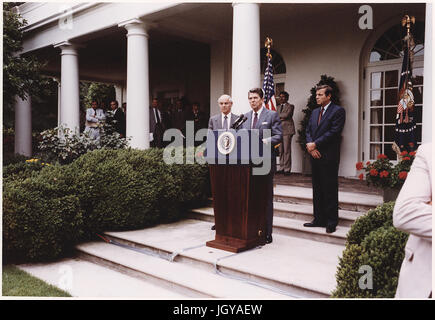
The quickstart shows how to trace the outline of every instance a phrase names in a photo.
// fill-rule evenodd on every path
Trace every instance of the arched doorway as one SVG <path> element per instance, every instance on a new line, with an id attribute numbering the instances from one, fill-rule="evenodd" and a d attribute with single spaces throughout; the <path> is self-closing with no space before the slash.
<path id="1" fill-rule="evenodd" d="M 392 161 L 397 159 L 396 153 L 392 149 L 394 138 L 398 88 L 403 57 L 402 43 L 407 29 L 398 24 L 391 27 L 379 37 L 372 47 L 364 68 L 363 129 L 363 161 L 371 161 L 376 159 L 379 154 L 386 154 Z M 421 143 L 423 96 L 424 39 L 424 21 L 417 21 L 411 30 L 415 40 L 414 59 L 412 66 L 412 78 L 415 103 L 417 131 L 417 142 Z"/>

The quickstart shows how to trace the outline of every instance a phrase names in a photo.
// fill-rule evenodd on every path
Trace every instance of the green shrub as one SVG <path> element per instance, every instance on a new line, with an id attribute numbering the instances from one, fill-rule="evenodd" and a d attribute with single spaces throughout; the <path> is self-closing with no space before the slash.
<path id="1" fill-rule="evenodd" d="M 360 217 L 355 221 L 347 235 L 347 242 L 350 244 L 357 244 L 359 245 L 370 232 L 375 230 L 383 226 L 392 226 L 392 214 L 394 207 L 394 202 L 389 202 L 370 210 L 364 215 Z"/>
<path id="2" fill-rule="evenodd" d="M 82 215 L 79 200 L 75 195 L 64 193 L 56 184 L 56 180 L 50 181 L 38 176 L 34 176 L 24 180 L 7 181 L 4 186 L 3 199 L 3 260 L 10 262 L 36 261 L 47 260 L 58 257 L 81 237 Z M 50 171 L 52 168 L 45 168 L 41 171 Z"/>
<path id="3" fill-rule="evenodd" d="M 8 165 L 3 167 L 3 179 L 10 179 L 14 180 L 19 179 L 23 179 L 27 178 L 31 176 L 33 172 L 38 172 L 46 166 L 50 166 L 50 164 L 45 163 L 37 159 L 30 159 Z"/>
<path id="4" fill-rule="evenodd" d="M 100 149 L 87 153 L 68 165 L 55 165 L 41 168 L 21 179 L 10 179 L 4 183 L 3 206 L 3 243 L 5 260 L 11 259 L 28 261 L 45 260 L 58 257 L 70 249 L 78 242 L 92 238 L 99 232 L 139 229 L 159 223 L 173 221 L 181 218 L 189 205 L 198 204 L 207 197 L 204 192 L 208 174 L 206 167 L 195 164 L 191 165 L 167 164 L 163 161 L 163 149 L 135 150 L 128 149 L 116 150 Z M 20 167 L 15 169 L 18 173 L 27 170 Z M 13 175 L 13 168 L 9 168 L 9 174 Z"/>
<path id="5" fill-rule="evenodd" d="M 394 202 L 390 202 L 369 211 L 366 215 L 359 218 L 351 228 L 348 234 L 348 239 L 343 255 L 340 260 L 336 275 L 337 282 L 337 286 L 331 297 L 340 298 L 390 298 L 394 297 L 398 282 L 398 277 L 404 256 L 404 249 L 408 236 L 408 234 L 398 230 L 392 225 L 392 213 L 394 206 Z M 359 271 L 362 266 L 368 266 L 372 269 L 373 289 L 364 289 L 360 288 L 359 282 L 366 272 L 363 270 L 361 274 Z"/>

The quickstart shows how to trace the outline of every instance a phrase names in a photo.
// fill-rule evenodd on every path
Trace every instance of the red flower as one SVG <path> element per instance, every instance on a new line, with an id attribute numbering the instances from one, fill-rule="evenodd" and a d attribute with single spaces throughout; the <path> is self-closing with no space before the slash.
<path id="1" fill-rule="evenodd" d="M 388 159 L 388 157 L 384 154 L 379 154 L 377 158 L 378 159 Z"/>
<path id="2" fill-rule="evenodd" d="M 370 161 L 367 161 L 366 164 L 367 166 L 371 164 Z"/>
<path id="3" fill-rule="evenodd" d="M 412 160 L 408 157 L 405 157 L 401 160 L 406 161 Z"/>
<path id="4" fill-rule="evenodd" d="M 359 175 L 359 179 L 362 180 L 363 180 L 364 176 L 362 173 Z"/>
<path id="5" fill-rule="evenodd" d="M 381 178 L 388 177 L 389 173 L 388 171 L 384 170 L 382 172 L 381 171 L 379 175 Z"/>
<path id="6" fill-rule="evenodd" d="M 358 162 L 357 164 L 356 162 L 356 169 L 359 170 L 363 169 L 364 166 L 362 162 Z"/>
<path id="7" fill-rule="evenodd" d="M 370 173 L 371 176 L 377 176 L 378 175 L 378 171 L 375 169 L 371 169 L 369 173 Z"/>
<path id="8" fill-rule="evenodd" d="M 405 171 L 401 171 L 398 176 L 400 178 L 398 179 L 405 180 L 407 178 L 407 174 L 409 174 Z"/>
<path id="9" fill-rule="evenodd" d="M 399 154 L 402 156 L 404 156 L 408 154 L 408 152 L 407 151 L 403 151 Z"/>
<path id="10" fill-rule="evenodd" d="M 414 151 L 412 152 L 410 152 L 409 155 L 411 156 L 415 156 L 416 154 L 416 152 Z"/>

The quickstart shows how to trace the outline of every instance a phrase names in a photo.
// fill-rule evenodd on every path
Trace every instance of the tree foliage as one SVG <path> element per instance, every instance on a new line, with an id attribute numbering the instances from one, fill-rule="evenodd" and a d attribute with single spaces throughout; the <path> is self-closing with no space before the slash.
<path id="1" fill-rule="evenodd" d="M 45 93 L 47 85 L 47 79 L 40 73 L 45 63 L 42 63 L 34 56 L 30 54 L 19 55 L 23 48 L 23 36 L 22 28 L 28 23 L 14 12 L 13 7 L 18 3 L 4 3 L 3 6 L 3 106 L 4 110 L 8 111 L 12 110 L 15 102 L 15 97 L 18 96 L 22 99 L 26 99 L 28 96 L 37 97 Z"/>

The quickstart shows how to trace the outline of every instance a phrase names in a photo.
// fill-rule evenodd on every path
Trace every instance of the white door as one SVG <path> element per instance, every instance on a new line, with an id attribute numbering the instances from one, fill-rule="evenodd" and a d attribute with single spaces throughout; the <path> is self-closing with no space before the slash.
<path id="1" fill-rule="evenodd" d="M 365 92 L 363 116 L 364 125 L 363 136 L 364 147 L 362 161 L 375 161 L 380 153 L 387 155 L 390 160 L 397 160 L 396 152 L 391 148 L 394 141 L 394 135 L 398 96 L 398 90 L 402 60 L 400 59 L 381 61 L 365 68 Z M 422 57 L 415 57 L 413 65 L 412 76 L 413 90 L 415 101 L 415 119 L 417 126 L 417 143 L 421 144 L 422 107 L 423 85 L 423 61 Z"/>

